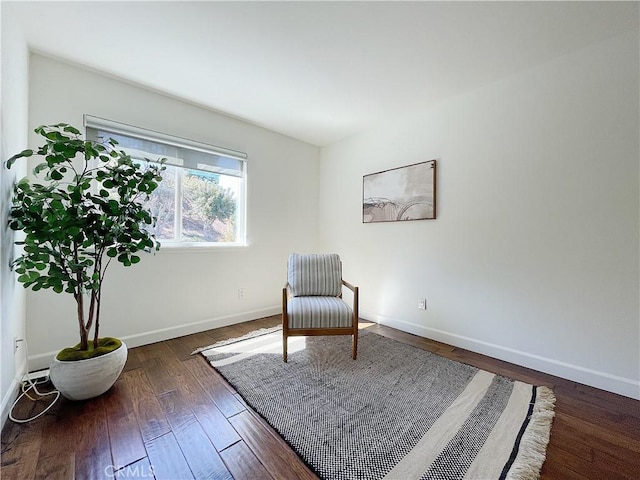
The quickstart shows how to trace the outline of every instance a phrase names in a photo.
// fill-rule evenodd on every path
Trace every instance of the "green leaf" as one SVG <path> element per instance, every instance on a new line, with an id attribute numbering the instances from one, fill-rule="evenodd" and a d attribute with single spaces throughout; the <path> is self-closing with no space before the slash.
<path id="1" fill-rule="evenodd" d="M 38 175 L 40 172 L 48 167 L 47 163 L 40 163 L 35 167 L 33 171 L 34 175 Z"/>
<path id="2" fill-rule="evenodd" d="M 11 168 L 11 167 L 15 162 L 17 159 L 25 157 L 29 157 L 33 155 L 33 150 L 29 149 L 25 150 L 24 150 L 18 154 L 15 155 L 8 159 L 6 163 L 7 168 Z"/>
<path id="3" fill-rule="evenodd" d="M 127 267 L 132 265 L 131 259 L 130 259 L 128 254 L 127 253 L 123 253 L 119 255 L 117 259 L 118 259 L 119 263 L 120 261 L 124 266 L 128 266 Z"/>
<path id="4" fill-rule="evenodd" d="M 68 132 L 72 133 L 76 135 L 80 135 L 80 131 L 74 127 L 69 125 L 66 125 L 63 130 L 67 132 Z"/>
<path id="5" fill-rule="evenodd" d="M 42 135 L 46 138 L 50 140 L 56 141 L 63 140 L 64 138 L 59 132 L 55 131 L 49 131 L 51 132 L 46 132 Z"/>
<path id="6" fill-rule="evenodd" d="M 69 196 L 72 201 L 77 203 L 81 201 L 82 197 L 82 195 L 79 190 L 75 190 L 71 192 Z"/>
<path id="7" fill-rule="evenodd" d="M 57 211 L 61 211 L 65 210 L 65 208 L 61 201 L 57 199 L 51 201 L 50 205 L 53 210 Z"/>
<path id="8" fill-rule="evenodd" d="M 17 280 L 21 283 L 25 283 L 29 281 L 30 280 L 30 276 L 27 274 L 22 274 L 24 275 L 20 275 Z"/>
<path id="9" fill-rule="evenodd" d="M 108 204 L 110 208 L 113 213 L 118 214 L 120 211 L 120 206 L 121 206 L 119 202 L 115 200 L 110 200 L 109 199 Z"/>

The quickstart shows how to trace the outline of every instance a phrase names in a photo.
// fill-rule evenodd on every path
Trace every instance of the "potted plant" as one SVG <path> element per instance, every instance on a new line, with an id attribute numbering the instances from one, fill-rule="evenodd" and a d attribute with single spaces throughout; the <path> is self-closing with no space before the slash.
<path id="1" fill-rule="evenodd" d="M 16 183 L 9 218 L 9 228 L 24 232 L 24 239 L 15 243 L 23 246 L 21 255 L 11 262 L 20 283 L 33 290 L 50 289 L 57 293 L 68 293 L 75 299 L 80 341 L 76 346 L 64 349 L 58 353 L 51 366 L 50 377 L 56 388 L 70 400 L 79 400 L 98 396 L 112 387 L 121 372 L 127 357 L 127 346 L 116 338 L 99 338 L 102 287 L 106 271 L 113 259 L 127 267 L 140 262 L 139 252 L 159 250 L 160 245 L 148 228 L 156 221 L 144 203 L 157 187 L 165 168 L 162 164 L 135 161 L 122 150 L 118 150 L 116 140 L 108 139 L 101 143 L 82 139 L 79 130 L 68 124 L 59 124 L 39 127 L 34 131 L 44 138 L 44 144 L 36 150 L 25 150 L 7 160 L 8 169 L 19 159 L 38 154 L 45 160 L 34 168 L 34 177 L 42 176 L 45 182 L 41 183 L 24 178 Z"/>

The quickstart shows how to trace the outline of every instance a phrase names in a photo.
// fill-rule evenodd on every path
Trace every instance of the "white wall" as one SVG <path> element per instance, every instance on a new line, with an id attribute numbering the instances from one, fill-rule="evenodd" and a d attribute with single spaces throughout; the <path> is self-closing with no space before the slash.
<path id="1" fill-rule="evenodd" d="M 400 329 L 640 399 L 639 264 L 639 42 L 637 30 L 574 53 L 441 104 L 422 114 L 394 121 L 322 150 L 320 177 L 320 249 L 342 253 L 346 279 L 360 285 L 362 316 Z M 438 220 L 369 224 L 361 224 L 362 175 L 430 159 L 438 159 Z M 416 309 L 420 297 L 429 300 L 426 312 Z"/>
<path id="2" fill-rule="evenodd" d="M 24 347 L 20 347 L 18 351 L 14 351 L 14 337 L 25 338 L 24 289 L 15 281 L 15 276 L 8 266 L 13 256 L 14 232 L 7 228 L 7 224 L 13 180 L 17 176 L 24 176 L 27 168 L 16 166 L 7 171 L 4 163 L 9 157 L 27 147 L 28 85 L 28 54 L 25 42 L 4 14 L 5 4 L 0 5 L 2 14 L 1 25 L 2 31 L 0 107 L 0 183 L 0 393 L 2 426 L 5 423 L 11 404 L 17 395 L 17 381 L 25 370 L 26 360 Z"/>
<path id="3" fill-rule="evenodd" d="M 189 251 L 164 249 L 154 256 L 145 256 L 139 264 L 129 268 L 111 265 L 104 288 L 101 335 L 123 337 L 129 346 L 134 346 L 281 312 L 280 291 L 286 279 L 286 260 L 291 251 L 316 251 L 318 242 L 318 148 L 243 122 L 86 70 L 38 55 L 32 55 L 30 66 L 30 103 L 29 122 L 31 130 L 41 124 L 65 122 L 81 127 L 84 113 L 249 153 L 248 184 L 247 247 Z M 49 363 L 53 354 L 62 347 L 77 343 L 73 299 L 67 295 L 30 291 L 27 295 L 27 334 L 32 368 Z M 37 135 L 31 134 L 30 144 L 39 145 Z M 244 299 L 238 299 L 238 288 L 245 289 Z"/>

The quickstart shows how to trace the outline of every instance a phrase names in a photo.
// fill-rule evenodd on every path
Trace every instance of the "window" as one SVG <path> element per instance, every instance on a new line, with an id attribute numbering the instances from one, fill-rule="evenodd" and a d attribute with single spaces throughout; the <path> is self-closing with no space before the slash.
<path id="1" fill-rule="evenodd" d="M 86 134 L 88 139 L 100 141 L 110 137 L 118 142 L 117 148 L 123 150 L 139 163 L 167 158 L 163 179 L 149 200 L 149 206 L 157 221 L 153 229 L 157 239 L 164 243 L 185 244 L 213 244 L 244 245 L 246 154 L 130 126 L 91 116 L 85 115 Z"/>

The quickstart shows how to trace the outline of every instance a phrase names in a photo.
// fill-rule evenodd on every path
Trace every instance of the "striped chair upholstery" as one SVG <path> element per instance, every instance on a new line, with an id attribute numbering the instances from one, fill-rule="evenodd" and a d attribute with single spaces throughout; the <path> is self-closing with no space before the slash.
<path id="1" fill-rule="evenodd" d="M 356 359 L 357 349 L 358 309 L 358 289 L 342 279 L 342 266 L 338 254 L 293 254 L 289 257 L 287 272 L 288 281 L 283 290 L 283 360 L 287 362 L 287 337 L 292 336 L 323 335 L 353 335 L 353 358 Z M 352 309 L 342 298 L 342 285 L 354 292 L 354 303 Z"/>
<path id="2" fill-rule="evenodd" d="M 353 318 L 353 310 L 343 300 L 337 297 L 316 296 L 291 297 L 287 302 L 288 322 L 288 326 L 293 329 L 312 328 L 347 328 L 351 327 Z"/>
<path id="3" fill-rule="evenodd" d="M 295 297 L 302 296 L 338 296 L 341 292 L 341 263 L 338 254 L 303 255 L 294 253 L 290 255 L 288 263 L 288 282 L 290 286 L 291 295 Z"/>

